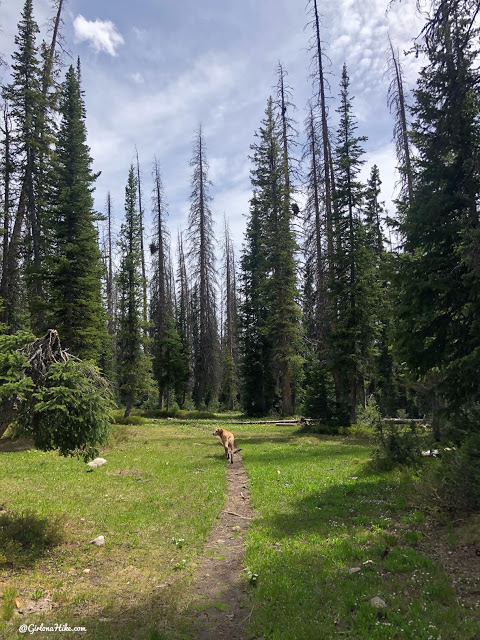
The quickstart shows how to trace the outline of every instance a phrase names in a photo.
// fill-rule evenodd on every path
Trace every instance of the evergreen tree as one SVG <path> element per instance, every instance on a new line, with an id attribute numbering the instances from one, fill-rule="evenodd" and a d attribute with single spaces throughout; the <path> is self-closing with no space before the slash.
<path id="1" fill-rule="evenodd" d="M 73 66 L 68 69 L 62 91 L 60 110 L 61 118 L 56 153 L 56 185 L 53 199 L 52 232 L 53 245 L 49 259 L 51 275 L 49 311 L 49 321 L 58 330 L 64 344 L 73 353 L 81 358 L 99 362 L 107 341 L 105 312 L 102 303 L 101 284 L 103 266 L 94 223 L 96 216 L 93 210 L 92 186 L 97 176 L 91 172 L 91 159 L 86 141 L 86 129 L 83 116 L 83 105 L 80 87 Z"/>
<path id="2" fill-rule="evenodd" d="M 33 15 L 32 0 L 25 0 L 22 17 L 18 25 L 18 33 L 15 39 L 16 50 L 12 56 L 12 82 L 4 89 L 4 97 L 8 101 L 10 113 L 13 123 L 12 141 L 17 159 L 16 165 L 19 170 L 17 178 L 20 191 L 18 198 L 17 211 L 8 253 L 6 276 L 2 282 L 4 289 L 1 294 L 5 302 L 5 320 L 9 325 L 14 315 L 13 303 L 18 265 L 19 249 L 22 229 L 26 221 L 28 237 L 26 257 L 29 271 L 29 307 L 32 312 L 36 310 L 41 298 L 40 284 L 41 260 L 41 232 L 37 194 L 39 186 L 39 156 L 40 150 L 39 137 L 40 119 L 45 107 L 41 83 L 42 75 L 36 38 L 39 29 Z M 34 325 L 36 318 L 32 317 Z"/>
<path id="3" fill-rule="evenodd" d="M 333 255 L 328 261 L 328 244 L 325 200 L 324 167 L 321 149 L 321 130 L 311 105 L 306 123 L 306 132 L 307 140 L 304 152 L 304 160 L 307 164 L 305 189 L 307 198 L 304 209 L 304 243 L 303 247 L 305 258 L 303 285 L 303 321 L 306 344 L 305 378 L 306 382 L 305 399 L 305 410 L 309 416 L 329 421 L 333 418 L 335 402 L 333 391 L 333 378 L 328 366 L 327 340 L 329 333 L 329 317 L 327 305 L 329 262 L 333 265 Z"/>
<path id="4" fill-rule="evenodd" d="M 274 377 L 281 404 L 278 408 L 284 415 L 291 415 L 294 410 L 293 388 L 298 381 L 299 362 L 300 316 L 297 299 L 295 251 L 297 247 L 291 226 L 292 215 L 281 129 L 270 98 L 267 105 L 266 114 L 258 133 L 259 143 L 252 145 L 254 166 L 251 173 L 251 179 L 255 194 L 251 203 L 251 223 L 247 231 L 247 246 L 243 262 L 244 278 L 244 332 L 251 331 L 247 326 L 258 313 L 260 324 L 257 328 L 259 341 L 251 342 L 248 337 L 244 337 L 245 364 L 253 367 L 249 377 L 256 368 L 266 366 L 270 357 L 274 367 Z M 249 411 L 257 410 L 261 405 L 268 410 L 276 404 L 275 397 L 265 395 L 262 403 L 255 402 L 246 406 Z M 267 345 L 271 348 L 271 354 L 264 364 L 257 359 L 268 354 L 262 353 Z M 265 342 L 262 338 L 261 332 L 268 338 Z M 266 382 L 269 377 L 262 375 Z M 244 366 L 244 375 L 248 372 Z M 251 403 L 247 395 L 246 402 Z"/>
<path id="5" fill-rule="evenodd" d="M 141 225 L 140 216 L 136 206 L 137 200 L 137 185 L 133 165 L 131 165 L 125 192 L 125 221 L 121 228 L 119 244 L 121 255 L 121 262 L 117 277 L 117 283 L 119 299 L 118 304 L 117 367 L 117 376 L 120 399 L 126 405 L 125 416 L 129 415 L 134 405 L 151 386 L 151 363 L 145 349 L 143 334 L 143 282 L 141 268 Z"/>
<path id="6" fill-rule="evenodd" d="M 6 219 L 3 247 L 2 276 L 0 283 L 0 296 L 3 300 L 2 320 L 12 328 L 23 323 L 20 299 L 22 283 L 26 280 L 27 304 L 30 314 L 30 322 L 35 330 L 43 330 L 45 323 L 44 315 L 45 307 L 44 296 L 46 275 L 44 262 L 46 250 L 49 245 L 48 226 L 45 222 L 47 205 L 52 183 L 52 153 L 57 92 L 54 87 L 56 49 L 59 38 L 63 0 L 56 0 L 55 7 L 56 11 L 51 42 L 49 48 L 43 43 L 40 54 L 36 42 L 36 36 L 39 30 L 33 16 L 32 0 L 25 0 L 22 16 L 15 41 L 17 48 L 12 57 L 12 82 L 2 91 L 8 111 L 5 131 L 5 175 L 7 182 L 5 215 Z M 21 262 L 25 268 L 23 273 L 19 269 Z"/>
<path id="7" fill-rule="evenodd" d="M 267 415 L 275 405 L 275 380 L 273 370 L 273 346 L 266 327 L 268 314 L 265 292 L 267 273 L 267 262 L 265 238 L 260 204 L 254 192 L 250 205 L 250 217 L 247 223 L 245 248 L 241 261 L 242 302 L 241 309 L 241 336 L 242 358 L 241 364 L 242 392 L 242 404 L 247 415 Z"/>
<path id="8" fill-rule="evenodd" d="M 206 158 L 206 151 L 201 126 L 195 140 L 193 157 L 190 164 L 193 169 L 187 237 L 189 245 L 188 257 L 192 270 L 193 282 L 197 289 L 196 322 L 198 329 L 197 338 L 194 344 L 194 386 L 193 393 L 196 406 L 209 403 L 217 397 L 219 381 L 219 352 L 215 289 L 216 279 L 214 247 L 215 243 L 212 213 L 210 207 L 211 197 L 209 193 L 208 164 Z"/>
<path id="9" fill-rule="evenodd" d="M 165 398 L 164 404 L 167 410 L 170 408 L 170 404 L 173 398 L 173 394 L 176 399 L 181 401 L 184 395 L 186 383 L 188 379 L 188 361 L 182 341 L 177 330 L 172 316 L 168 316 L 166 320 L 166 324 L 162 338 L 159 343 L 158 348 L 162 355 L 162 364 L 161 369 L 156 372 L 156 380 Z"/>
<path id="10" fill-rule="evenodd" d="M 220 401 L 227 410 L 234 410 L 237 401 L 238 387 L 238 323 L 235 260 L 234 250 L 227 221 L 225 219 L 224 240 L 223 272 L 224 278 L 224 303 L 225 319 L 222 346 L 222 380 L 220 396 Z"/>
<path id="11" fill-rule="evenodd" d="M 330 335 L 331 365 L 334 372 L 339 409 L 345 419 L 355 421 L 357 404 L 364 400 L 362 390 L 367 372 L 366 365 L 370 358 L 376 332 L 373 297 L 374 264 L 367 243 L 366 232 L 361 216 L 365 192 L 365 187 L 359 180 L 363 151 L 361 144 L 366 138 L 354 135 L 357 127 L 352 111 L 348 74 L 345 64 L 342 73 L 339 113 L 340 119 L 335 153 L 336 173 L 335 223 L 337 234 L 334 260 L 335 278 L 330 282 L 331 310 L 336 315 Z"/>
<path id="12" fill-rule="evenodd" d="M 183 407 L 187 397 L 187 393 L 191 393 L 192 369 L 191 360 L 193 349 L 193 339 L 191 305 L 191 294 L 187 275 L 186 264 L 183 246 L 183 240 L 182 233 L 179 232 L 177 245 L 178 253 L 178 263 L 177 280 L 179 291 L 176 316 L 176 324 L 177 332 L 182 343 L 187 371 L 185 383 L 182 387 L 182 393 L 177 402 Z"/>
<path id="13" fill-rule="evenodd" d="M 153 368 L 154 377 L 158 385 L 159 393 L 159 404 L 162 409 L 165 401 L 168 409 L 173 390 L 177 395 L 182 392 L 188 376 L 188 363 L 183 343 L 175 325 L 174 310 L 170 280 L 170 256 L 169 236 L 165 225 L 166 207 L 159 165 L 155 157 L 153 171 L 154 183 L 153 200 L 155 220 L 154 225 L 155 240 L 151 243 L 151 250 L 153 257 L 153 274 L 151 292 L 151 325 Z"/>
<path id="14" fill-rule="evenodd" d="M 401 226 L 405 252 L 401 259 L 398 283 L 400 287 L 398 346 L 401 358 L 405 360 L 411 372 L 436 392 L 441 403 L 446 403 L 448 410 L 457 412 L 479 398 L 478 369 L 480 365 L 479 296 L 480 273 L 478 268 L 480 169 L 480 126 L 478 115 L 480 109 L 478 57 L 478 3 L 472 0 L 434 0 L 423 34 L 422 49 L 428 60 L 421 72 L 415 93 L 413 138 L 418 154 L 413 201 Z"/>

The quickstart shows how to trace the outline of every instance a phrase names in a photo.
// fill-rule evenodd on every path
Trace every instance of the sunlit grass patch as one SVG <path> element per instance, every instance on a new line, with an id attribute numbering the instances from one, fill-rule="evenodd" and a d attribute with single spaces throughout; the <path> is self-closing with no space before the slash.
<path id="1" fill-rule="evenodd" d="M 57 547 L 48 547 L 48 555 L 37 554 L 29 567 L 12 569 L 10 564 L 0 571 L 0 594 L 7 588 L 13 589 L 21 601 L 33 601 L 32 594 L 40 590 L 51 595 L 56 604 L 54 611 L 36 615 L 33 621 L 58 621 L 59 616 L 88 628 L 87 638 L 149 638 L 153 628 L 170 639 L 187 637 L 189 624 L 180 614 L 188 596 L 188 585 L 195 577 L 194 560 L 200 553 L 217 514 L 222 507 L 226 490 L 225 469 L 221 448 L 211 434 L 174 421 L 149 420 L 145 424 L 115 427 L 123 437 L 113 438 L 101 454 L 108 463 L 88 474 L 86 465 L 78 460 L 32 450 L 1 454 L 0 477 L 3 504 L 7 513 L 31 512 L 39 522 L 60 521 L 64 535 Z M 2 632 L 6 637 L 16 637 L 15 626 L 18 617 L 15 613 Z M 96 548 L 90 541 L 100 534 L 105 537 L 105 545 Z"/>
<path id="2" fill-rule="evenodd" d="M 417 548 L 423 537 L 425 517 L 421 510 L 408 510 L 407 475 L 397 472 L 379 474 L 371 471 L 369 445 L 346 438 L 297 434 L 287 427 L 273 429 L 270 435 L 266 429 L 251 427 L 243 442 L 244 461 L 251 478 L 252 500 L 258 516 L 248 533 L 246 562 L 250 572 L 257 575 L 255 589 L 251 590 L 254 606 L 251 631 L 260 637 L 278 640 L 316 640 L 320 638 L 347 637 L 353 639 L 407 638 L 413 640 L 458 637 L 473 638 L 478 631 L 478 617 L 457 604 L 449 578 L 443 570 Z"/>

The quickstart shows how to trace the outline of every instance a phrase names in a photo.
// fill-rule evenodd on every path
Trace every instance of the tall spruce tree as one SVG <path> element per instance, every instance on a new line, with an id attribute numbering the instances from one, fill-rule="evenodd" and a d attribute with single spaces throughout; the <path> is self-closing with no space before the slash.
<path id="1" fill-rule="evenodd" d="M 102 302 L 101 285 L 103 266 L 94 223 L 97 217 L 93 209 L 92 191 L 97 175 L 92 173 L 90 151 L 85 139 L 87 135 L 83 114 L 84 110 L 80 87 L 75 70 L 71 65 L 62 88 L 60 111 L 61 116 L 56 153 L 56 177 L 51 220 L 53 245 L 50 251 L 50 278 L 49 323 L 58 330 L 64 345 L 77 356 L 99 363 L 106 343 L 106 317 Z"/>
<path id="2" fill-rule="evenodd" d="M 191 295 L 187 273 L 186 262 L 183 244 L 183 234 L 178 232 L 177 248 L 178 256 L 177 279 L 178 293 L 176 309 L 176 324 L 177 332 L 181 340 L 186 364 L 186 376 L 177 399 L 180 406 L 184 405 L 187 398 L 187 394 L 191 394 L 192 372 L 193 368 L 191 365 L 193 346 L 192 326 L 191 321 Z"/>
<path id="3" fill-rule="evenodd" d="M 189 215 L 187 237 L 189 247 L 187 255 L 190 263 L 194 287 L 196 288 L 196 303 L 193 309 L 196 314 L 197 337 L 194 344 L 194 382 L 193 395 L 197 407 L 215 400 L 217 396 L 219 383 L 219 354 L 218 329 L 216 315 L 216 297 L 215 292 L 216 280 L 213 221 L 210 205 L 212 198 L 209 192 L 211 184 L 208 178 L 208 163 L 206 157 L 206 149 L 201 126 L 195 137 L 193 157 L 190 164 L 193 170 L 191 182 L 190 210 Z"/>
<path id="4" fill-rule="evenodd" d="M 309 416 L 331 421 L 334 411 L 333 377 L 328 365 L 327 339 L 329 334 L 328 294 L 329 258 L 333 266 L 333 255 L 328 256 L 328 240 L 326 215 L 324 173 L 325 167 L 322 159 L 321 142 L 321 129 L 312 104 L 305 123 L 307 139 L 304 150 L 304 161 L 306 165 L 305 187 L 306 197 L 303 222 L 304 240 L 303 248 L 305 259 L 303 278 L 303 322 L 306 342 L 305 351 L 305 410 Z"/>
<path id="5" fill-rule="evenodd" d="M 376 330 L 373 316 L 372 283 L 374 266 L 366 239 L 366 233 L 361 214 L 366 187 L 359 180 L 363 151 L 361 144 L 366 138 L 355 135 L 357 125 L 353 114 L 347 69 L 344 64 L 341 82 L 340 104 L 337 110 L 340 118 L 337 134 L 337 145 L 335 151 L 336 174 L 335 223 L 337 234 L 334 261 L 334 280 L 330 282 L 331 308 L 335 316 L 330 337 L 331 363 L 336 376 L 337 401 L 342 419 L 354 421 L 358 402 L 363 401 L 363 388 L 366 372 L 366 367 L 374 341 Z"/>
<path id="6" fill-rule="evenodd" d="M 413 133 L 412 137 L 418 153 L 413 200 L 401 226 L 405 252 L 401 260 L 398 283 L 400 287 L 398 346 L 401 356 L 417 379 L 425 382 L 449 411 L 457 413 L 480 397 L 477 371 L 480 365 L 480 337 L 479 324 L 480 310 L 478 254 L 480 243 L 479 220 L 480 170 L 480 125 L 478 114 L 480 109 L 478 57 L 479 13 L 478 1 L 470 0 L 434 0 L 422 37 L 421 49 L 428 59 L 420 74 L 415 95 Z"/>
<path id="7" fill-rule="evenodd" d="M 141 252 L 141 234 L 142 230 L 140 216 L 137 207 L 137 184 L 133 164 L 130 168 L 125 193 L 125 221 L 120 230 L 119 248 L 121 253 L 121 264 L 117 275 L 118 303 L 117 366 L 117 377 L 120 399 L 125 405 L 125 416 L 129 415 L 135 403 L 141 399 L 142 394 L 151 389 L 151 361 L 145 350 L 143 327 L 143 286 Z"/>
<path id="8" fill-rule="evenodd" d="M 12 54 L 12 82 L 4 89 L 4 97 L 8 102 L 13 125 L 12 140 L 17 161 L 16 166 L 19 171 L 17 177 L 19 191 L 16 214 L 8 251 L 7 265 L 2 282 L 5 312 L 4 319 L 9 325 L 14 317 L 16 311 L 12 308 L 17 281 L 19 249 L 24 222 L 27 228 L 26 259 L 28 270 L 29 293 L 28 300 L 34 326 L 36 325 L 34 314 L 40 301 L 39 293 L 41 265 L 41 235 L 37 193 L 39 185 L 39 131 L 41 116 L 45 108 L 45 104 L 41 84 L 42 75 L 36 38 L 39 29 L 33 15 L 33 0 L 25 0 L 21 19 L 18 25 L 18 32 L 15 38 L 16 51 Z"/>
<path id="9" fill-rule="evenodd" d="M 224 325 L 222 345 L 222 381 L 220 395 L 220 403 L 228 410 L 233 410 L 237 404 L 238 385 L 238 320 L 235 261 L 234 249 L 227 220 L 225 220 L 224 235 L 223 273 L 224 281 Z"/>
<path id="10" fill-rule="evenodd" d="M 273 346 L 267 328 L 268 307 L 265 295 L 267 272 L 266 242 L 264 232 L 264 222 L 260 204 L 254 191 L 250 204 L 250 215 L 247 225 L 244 251 L 241 261 L 241 290 L 242 294 L 241 315 L 241 349 L 242 353 L 241 366 L 242 391 L 241 395 L 244 411 L 249 415 L 267 415 L 275 406 L 275 379 L 273 369 Z"/>
<path id="11" fill-rule="evenodd" d="M 0 282 L 0 297 L 3 301 L 0 319 L 12 328 L 25 322 L 24 312 L 20 310 L 21 289 L 26 288 L 26 301 L 30 314 L 30 321 L 34 329 L 40 331 L 45 327 L 45 285 L 46 277 L 44 260 L 46 249 L 49 245 L 48 226 L 45 222 L 47 205 L 52 181 L 52 153 L 57 92 L 54 88 L 56 49 L 59 38 L 63 0 L 57 0 L 51 43 L 48 47 L 44 43 L 40 54 L 36 42 L 38 27 L 33 15 L 33 0 L 25 0 L 22 16 L 15 39 L 16 49 L 12 57 L 12 82 L 3 89 L 3 96 L 8 107 L 8 123 L 5 131 L 7 179 L 6 204 L 6 223 L 3 246 L 2 276 Z M 20 273 L 20 264 L 25 268 Z"/>
<path id="12" fill-rule="evenodd" d="M 276 117 L 271 97 L 267 105 L 264 119 L 257 135 L 259 142 L 253 145 L 251 180 L 255 193 L 251 203 L 251 223 L 247 229 L 247 246 L 242 264 L 244 272 L 244 332 L 248 331 L 251 314 L 259 314 L 260 325 L 255 329 L 260 340 L 253 342 L 244 335 L 244 375 L 251 377 L 255 368 L 268 366 L 268 359 L 272 361 L 276 391 L 279 397 L 279 404 L 271 394 L 267 397 L 268 387 L 260 406 L 268 410 L 273 406 L 286 416 L 294 412 L 294 388 L 298 381 L 298 375 L 301 368 L 299 352 L 300 328 L 300 314 L 297 302 L 298 296 L 296 278 L 295 252 L 297 247 L 291 225 L 290 190 L 287 178 L 285 151 L 282 135 L 281 119 Z M 246 409 L 251 412 L 260 407 L 257 402 L 252 403 L 246 395 Z M 257 360 L 267 355 L 262 353 L 267 345 L 271 350 L 270 357 L 262 363 Z M 249 362 L 253 367 L 251 374 L 246 373 Z M 263 340 L 259 333 L 265 333 L 267 340 Z M 261 375 L 267 381 L 269 376 Z M 248 383 L 253 384 L 253 378 Z"/>

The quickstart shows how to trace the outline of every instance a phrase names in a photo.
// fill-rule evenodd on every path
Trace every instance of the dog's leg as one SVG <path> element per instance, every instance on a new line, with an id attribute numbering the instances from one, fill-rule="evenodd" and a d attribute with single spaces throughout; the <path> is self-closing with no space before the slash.
<path id="1" fill-rule="evenodd" d="M 233 463 L 233 456 L 234 450 L 232 445 L 230 448 L 230 461 L 232 465 Z"/>

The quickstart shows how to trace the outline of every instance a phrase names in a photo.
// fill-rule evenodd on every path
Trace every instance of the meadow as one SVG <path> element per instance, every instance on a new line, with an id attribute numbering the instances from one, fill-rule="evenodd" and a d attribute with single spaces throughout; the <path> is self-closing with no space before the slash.
<path id="1" fill-rule="evenodd" d="M 479 520 L 473 516 L 454 523 L 431 512 L 418 498 L 417 478 L 412 471 L 376 472 L 371 464 L 372 441 L 345 436 L 329 436 L 298 432 L 296 425 L 232 425 L 250 478 L 249 487 L 255 515 L 247 535 L 245 567 L 239 578 L 247 588 L 250 614 L 245 621 L 245 638 L 284 640 L 317 640 L 321 638 L 441 640 L 455 637 L 474 640 L 480 632 L 478 570 Z M 223 448 L 210 433 L 226 419 L 188 421 L 147 418 L 133 425 L 115 425 L 110 443 L 101 453 L 108 463 L 90 473 L 82 461 L 30 449 L 28 443 L 0 441 L 0 638 L 15 639 L 25 636 L 17 632 L 22 623 L 50 626 L 58 622 L 87 628 L 79 637 L 96 639 L 195 640 L 195 586 L 206 540 L 223 505 L 227 487 Z M 96 547 L 90 541 L 103 534 L 105 545 Z M 59 637 L 59 632 L 45 633 L 41 637 Z"/>

